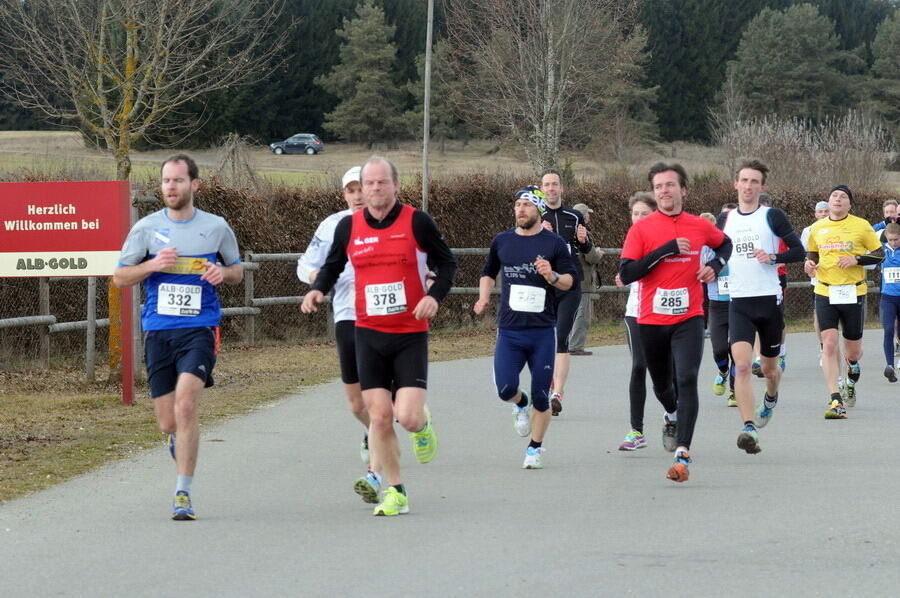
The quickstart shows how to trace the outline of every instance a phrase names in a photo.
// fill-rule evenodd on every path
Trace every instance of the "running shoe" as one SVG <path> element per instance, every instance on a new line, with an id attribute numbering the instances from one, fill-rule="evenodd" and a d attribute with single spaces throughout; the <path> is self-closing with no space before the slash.
<path id="1" fill-rule="evenodd" d="M 173 433 L 168 435 L 167 442 L 167 447 L 170 454 L 173 460 L 177 459 L 176 458 L 175 453 L 175 445 L 176 435 L 177 434 Z"/>
<path id="2" fill-rule="evenodd" d="M 173 501 L 173 508 L 172 519 L 179 521 L 195 520 L 196 516 L 192 508 L 189 494 L 184 491 L 177 491 Z"/>
<path id="3" fill-rule="evenodd" d="M 847 417 L 846 411 L 842 402 L 837 400 L 833 400 L 830 404 L 828 409 L 825 413 L 825 419 L 846 419 Z"/>
<path id="4" fill-rule="evenodd" d="M 850 380 L 847 380 L 846 389 L 846 395 L 844 398 L 844 405 L 849 408 L 855 407 L 856 401 L 855 383 Z"/>
<path id="5" fill-rule="evenodd" d="M 518 435 L 522 437 L 526 437 L 531 433 L 530 408 L 527 394 L 523 390 L 522 394 L 526 401 L 526 406 L 521 408 L 516 405 L 513 406 L 514 422 L 514 428 Z"/>
<path id="6" fill-rule="evenodd" d="M 747 424 L 737 438 L 737 446 L 749 454 L 756 454 L 762 450 L 759 446 L 759 437 L 758 432 L 754 426 Z"/>
<path id="7" fill-rule="evenodd" d="M 413 439 L 413 447 L 416 458 L 421 463 L 427 463 L 433 460 L 436 454 L 438 447 L 438 440 L 433 428 L 430 413 L 426 405 L 424 408 L 426 419 L 425 427 L 421 431 L 410 434 L 410 438 Z"/>
<path id="8" fill-rule="evenodd" d="M 550 400 L 551 410 L 552 416 L 557 416 L 561 413 L 562 409 L 562 394 L 556 391 L 552 391 L 550 396 Z"/>
<path id="9" fill-rule="evenodd" d="M 897 383 L 897 378 L 896 374 L 895 369 L 892 365 L 888 365 L 884 371 L 884 375 L 890 383 Z"/>
<path id="10" fill-rule="evenodd" d="M 765 400 L 756 411 L 755 424 L 757 428 L 764 428 L 771 420 L 774 411 L 774 407 L 770 408 L 765 405 Z"/>
<path id="11" fill-rule="evenodd" d="M 377 475 L 370 471 L 367 475 L 358 479 L 354 484 L 353 490 L 367 503 L 374 504 L 378 503 L 378 494 L 380 490 L 381 484 Z"/>
<path id="12" fill-rule="evenodd" d="M 712 386 L 713 391 L 714 395 L 718 396 L 722 396 L 725 392 L 726 388 L 726 382 L 727 372 L 725 373 L 720 372 L 717 375 Z"/>
<path id="13" fill-rule="evenodd" d="M 672 467 L 669 468 L 667 474 L 667 478 L 676 482 L 686 482 L 689 478 L 689 465 L 691 462 L 690 453 L 683 451 L 675 455 L 675 461 Z"/>
<path id="14" fill-rule="evenodd" d="M 784 372 L 786 368 L 786 357 L 784 356 L 779 356 L 778 359 L 778 365 L 782 372 Z"/>
<path id="15" fill-rule="evenodd" d="M 764 377 L 761 367 L 761 363 L 759 359 L 756 359 L 752 364 L 751 368 L 752 374 L 760 378 Z"/>
<path id="16" fill-rule="evenodd" d="M 409 512 L 408 497 L 392 486 L 384 492 L 382 503 L 376 506 L 373 512 L 374 516 L 395 516 L 401 514 L 405 514 Z"/>
<path id="17" fill-rule="evenodd" d="M 664 414 L 664 425 L 662 431 L 662 444 L 664 449 L 668 452 L 674 452 L 677 447 L 676 430 L 677 430 L 676 423 L 669 420 L 667 414 Z"/>
<path id="18" fill-rule="evenodd" d="M 528 446 L 525 451 L 525 457 L 522 468 L 525 469 L 543 469 L 542 458 L 542 454 L 546 450 L 542 447 L 534 447 Z"/>
<path id="19" fill-rule="evenodd" d="M 737 402 L 733 390 L 731 390 L 727 399 L 727 406 L 730 407 L 737 407 Z"/>
<path id="20" fill-rule="evenodd" d="M 363 463 L 368 465 L 369 461 L 369 452 L 368 437 L 366 433 L 360 445 L 360 457 Z"/>
<path id="21" fill-rule="evenodd" d="M 618 450 L 623 451 L 632 451 L 646 447 L 647 445 L 645 438 L 641 432 L 632 429 L 626 436 L 623 442 L 619 445 Z"/>

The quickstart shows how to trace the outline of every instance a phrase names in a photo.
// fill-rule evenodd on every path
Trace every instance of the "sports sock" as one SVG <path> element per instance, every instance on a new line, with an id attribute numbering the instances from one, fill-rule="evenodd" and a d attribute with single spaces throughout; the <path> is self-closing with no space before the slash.
<path id="1" fill-rule="evenodd" d="M 851 380 L 853 384 L 857 383 L 860 377 L 861 372 L 857 370 L 854 372 L 852 368 L 855 366 L 858 367 L 858 361 L 848 361 L 849 366 L 847 375 L 850 381 Z"/>
<path id="2" fill-rule="evenodd" d="M 774 408 L 777 403 L 778 397 L 778 392 L 773 398 L 766 393 L 764 395 L 764 406 L 769 409 Z"/>
<path id="3" fill-rule="evenodd" d="M 399 492 L 405 496 L 406 496 L 406 493 L 404 485 L 402 483 L 400 484 L 390 486 L 395 489 Z"/>
<path id="4" fill-rule="evenodd" d="M 831 396 L 831 400 L 833 401 L 837 401 L 842 403 L 842 398 L 840 393 L 832 393 Z"/>
<path id="5" fill-rule="evenodd" d="M 521 393 L 521 400 L 516 403 L 517 407 L 522 408 L 526 407 L 528 404 L 528 398 L 527 394 L 523 391 Z"/>
<path id="6" fill-rule="evenodd" d="M 532 439 L 527 447 L 532 448 L 540 448 L 542 445 L 542 441 L 536 441 Z"/>
<path id="7" fill-rule="evenodd" d="M 756 426 L 754 422 L 752 421 L 745 421 L 744 424 L 745 427 L 749 427 L 748 426 L 754 429 L 756 429 Z"/>
<path id="8" fill-rule="evenodd" d="M 677 420 L 677 412 L 674 412 L 670 413 L 666 412 L 666 419 L 667 419 L 669 423 L 675 423 Z"/>
<path id="9" fill-rule="evenodd" d="M 189 493 L 190 495 L 193 476 L 179 475 L 178 474 L 176 488 L 175 492 L 183 491 Z"/>

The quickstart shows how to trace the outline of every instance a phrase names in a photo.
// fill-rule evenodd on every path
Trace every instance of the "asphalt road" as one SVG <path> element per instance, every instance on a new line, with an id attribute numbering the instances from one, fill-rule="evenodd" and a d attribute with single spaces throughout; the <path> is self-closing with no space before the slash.
<path id="1" fill-rule="evenodd" d="M 648 400 L 648 448 L 631 454 L 615 450 L 628 430 L 627 395 L 628 352 L 624 347 L 598 348 L 591 357 L 574 357 L 562 415 L 554 419 L 547 437 L 544 470 L 521 470 L 525 441 L 514 434 L 510 409 L 494 397 L 490 358 L 431 364 L 430 403 L 441 445 L 434 463 L 415 464 L 409 441 L 403 437 L 403 464 L 412 512 L 393 518 L 376 517 L 352 490 L 352 482 L 364 472 L 358 456 L 359 427 L 349 414 L 338 382 L 316 387 L 254 414 L 205 430 L 193 496 L 197 522 L 169 521 L 175 467 L 161 443 L 159 448 L 0 508 L 0 596 L 194 596 L 623 596 L 896 596 L 900 590 L 900 384 L 891 385 L 881 376 L 880 333 L 869 330 L 857 405 L 844 422 L 824 420 L 825 392 L 817 364 L 817 344 L 810 334 L 790 335 L 788 367 L 775 417 L 761 433 L 762 452 L 752 457 L 735 448 L 740 416 L 709 391 L 714 371 L 708 350 L 702 368 L 701 409 L 694 440 L 690 482 L 678 485 L 664 478 L 672 457 L 660 448 L 661 410 L 653 398 Z"/>

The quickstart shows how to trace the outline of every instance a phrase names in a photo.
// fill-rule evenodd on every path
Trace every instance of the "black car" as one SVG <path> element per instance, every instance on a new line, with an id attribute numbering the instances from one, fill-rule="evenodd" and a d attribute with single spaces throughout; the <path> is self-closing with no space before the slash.
<path id="1" fill-rule="evenodd" d="M 314 155 L 324 150 L 324 144 L 320 138 L 313 134 L 296 134 L 283 141 L 274 142 L 269 145 L 272 152 L 278 155 L 289 153 L 305 153 L 309 155 Z"/>

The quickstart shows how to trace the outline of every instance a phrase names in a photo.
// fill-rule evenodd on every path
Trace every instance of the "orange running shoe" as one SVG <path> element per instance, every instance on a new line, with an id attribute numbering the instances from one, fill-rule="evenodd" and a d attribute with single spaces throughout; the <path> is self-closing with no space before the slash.
<path id="1" fill-rule="evenodd" d="M 676 454 L 675 461 L 672 467 L 670 467 L 667 473 L 667 478 L 676 482 L 686 482 L 689 478 L 689 464 L 691 463 L 691 459 L 689 453 L 685 451 Z"/>

